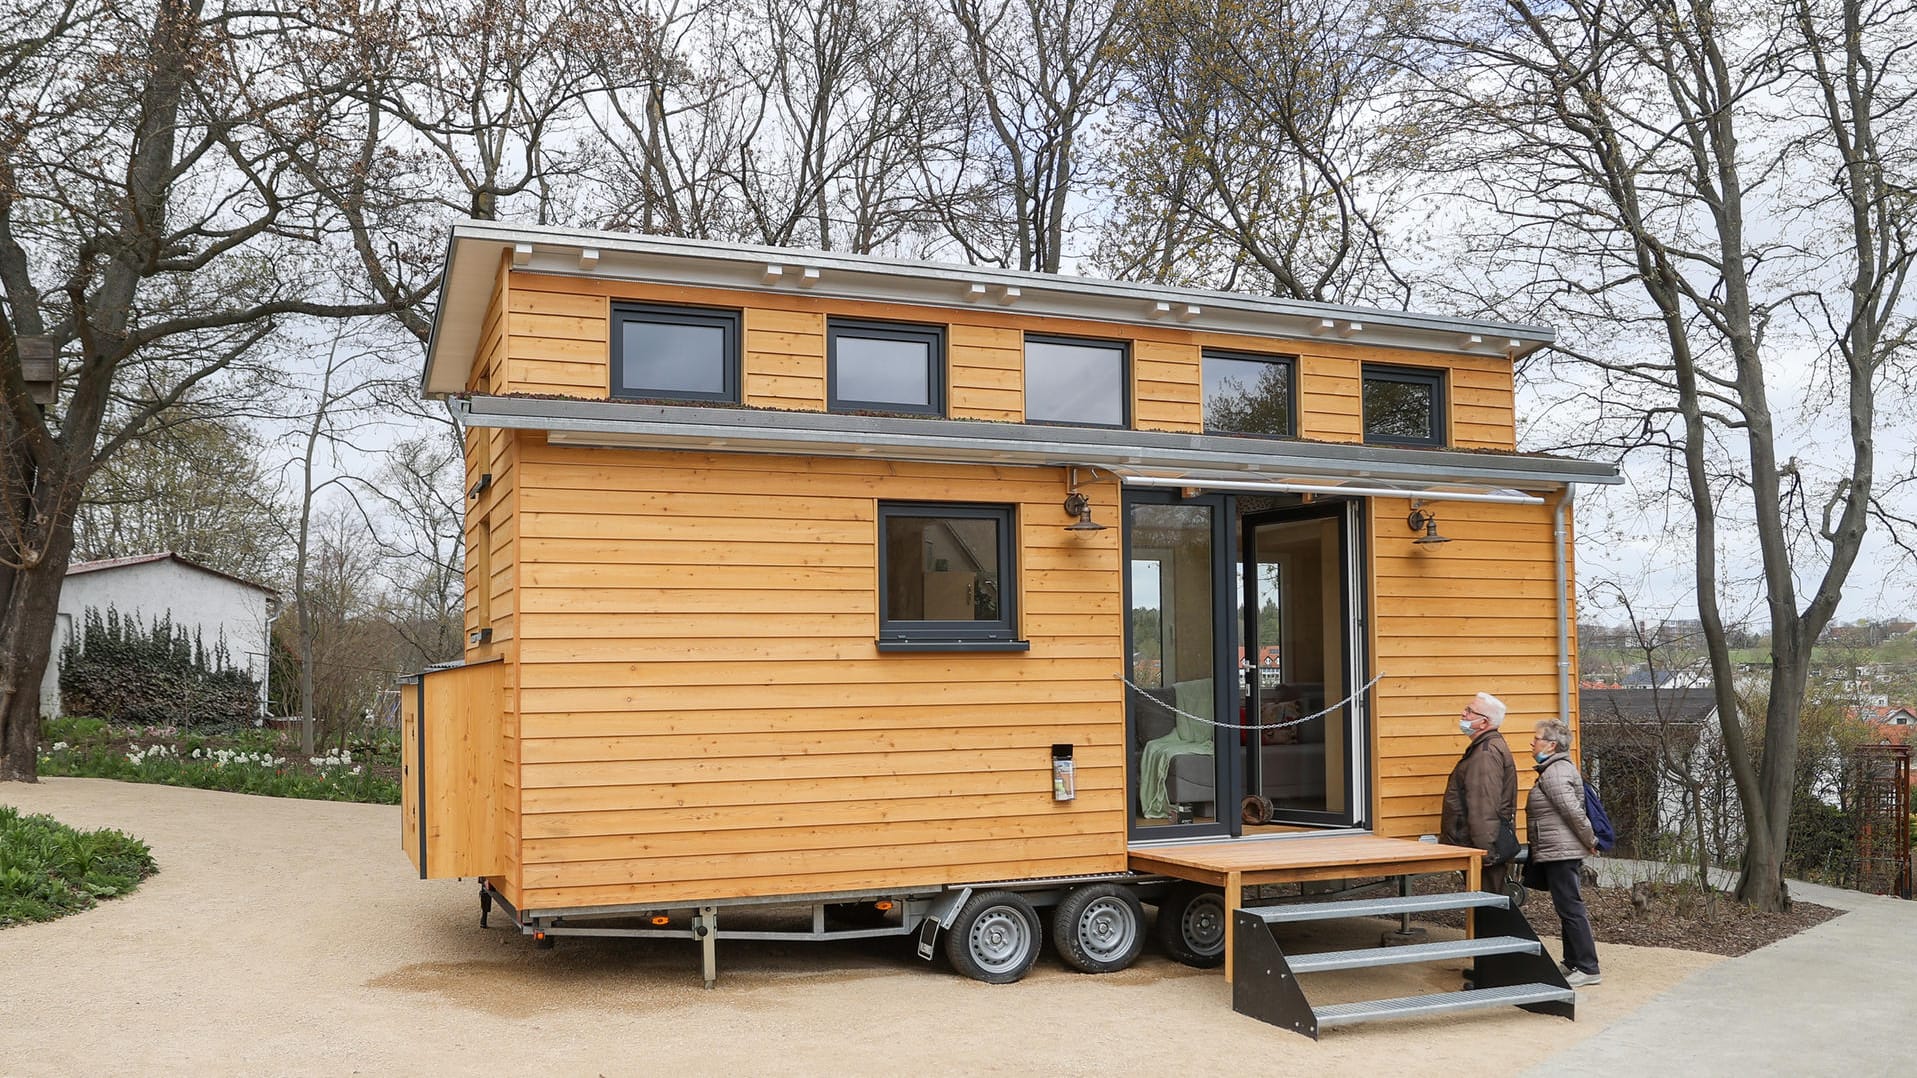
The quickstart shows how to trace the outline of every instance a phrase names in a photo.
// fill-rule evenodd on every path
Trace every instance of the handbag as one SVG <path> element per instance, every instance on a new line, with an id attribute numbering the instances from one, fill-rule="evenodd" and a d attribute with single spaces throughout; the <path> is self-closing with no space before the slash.
<path id="1" fill-rule="evenodd" d="M 1548 879 L 1542 863 L 1526 861 L 1522 874 L 1522 881 L 1525 887 L 1533 890 L 1546 891 L 1550 890 Z"/>
<path id="2" fill-rule="evenodd" d="M 1500 818 L 1496 835 L 1485 859 L 1485 864 L 1490 867 L 1507 864 L 1515 858 L 1520 848 L 1515 830 L 1514 821 Z"/>

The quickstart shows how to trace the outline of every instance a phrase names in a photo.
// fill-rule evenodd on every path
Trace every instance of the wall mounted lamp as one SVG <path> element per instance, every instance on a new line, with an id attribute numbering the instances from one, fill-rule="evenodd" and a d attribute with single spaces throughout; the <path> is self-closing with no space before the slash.
<path id="1" fill-rule="evenodd" d="M 1421 501 L 1413 499 L 1407 521 L 1409 530 L 1424 533 L 1412 542 L 1416 545 L 1430 545 L 1450 542 L 1449 538 L 1439 534 L 1437 520 L 1434 512 L 1424 507 Z"/>
<path id="2" fill-rule="evenodd" d="M 1078 491 L 1077 467 L 1070 470 L 1069 489 L 1063 503 L 1064 512 L 1077 518 L 1075 522 L 1066 526 L 1064 530 L 1079 532 L 1094 532 L 1104 530 L 1106 526 L 1095 522 L 1091 516 L 1091 504 L 1087 496 Z"/>

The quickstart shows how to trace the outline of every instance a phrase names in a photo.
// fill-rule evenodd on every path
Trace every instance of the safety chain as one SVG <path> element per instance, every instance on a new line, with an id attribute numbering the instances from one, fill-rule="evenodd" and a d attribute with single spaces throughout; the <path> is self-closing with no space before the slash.
<path id="1" fill-rule="evenodd" d="M 1115 678 L 1140 693 L 1141 697 L 1159 707 L 1181 717 L 1210 726 L 1227 729 L 1250 731 L 1274 730 L 1299 725 L 1335 712 L 1352 702 L 1375 686 L 1386 675 L 1382 672 L 1352 694 L 1319 712 L 1295 719 L 1273 724 L 1249 724 L 1220 722 L 1183 711 L 1150 695 L 1149 690 L 1131 681 L 1120 674 L 1114 674 Z"/>

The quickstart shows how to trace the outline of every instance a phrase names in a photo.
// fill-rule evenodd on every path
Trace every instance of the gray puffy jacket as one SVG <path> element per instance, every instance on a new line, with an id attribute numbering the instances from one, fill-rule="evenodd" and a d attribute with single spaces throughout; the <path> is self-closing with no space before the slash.
<path id="1" fill-rule="evenodd" d="M 1582 775 L 1566 754 L 1558 752 L 1535 766 L 1539 776 L 1528 796 L 1526 804 L 1528 838 L 1532 863 L 1583 859 L 1596 844 L 1596 838 L 1585 811 Z"/>

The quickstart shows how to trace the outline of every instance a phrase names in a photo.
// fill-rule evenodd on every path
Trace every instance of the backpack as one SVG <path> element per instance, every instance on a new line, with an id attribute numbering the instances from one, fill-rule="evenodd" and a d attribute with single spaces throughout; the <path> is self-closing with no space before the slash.
<path id="1" fill-rule="evenodd" d="M 1614 828 L 1601 802 L 1597 789 L 1587 780 L 1583 782 L 1585 810 L 1595 836 L 1598 850 L 1602 852 L 1611 850 L 1616 844 L 1616 836 Z"/>

